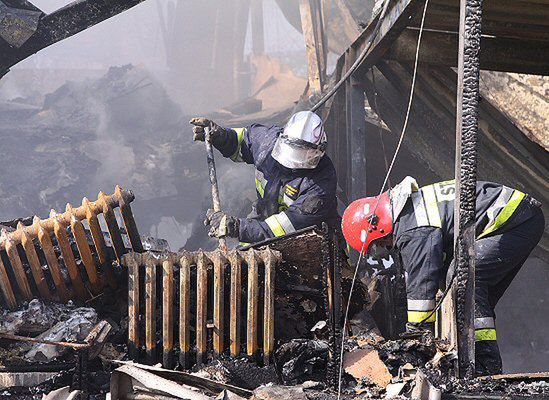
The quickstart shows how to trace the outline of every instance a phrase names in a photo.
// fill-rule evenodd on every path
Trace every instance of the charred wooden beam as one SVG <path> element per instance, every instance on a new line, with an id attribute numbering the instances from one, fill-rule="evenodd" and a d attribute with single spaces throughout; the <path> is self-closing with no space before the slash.
<path id="1" fill-rule="evenodd" d="M 480 68 L 479 55 L 481 43 L 482 0 L 461 0 L 460 17 L 457 98 L 456 125 L 456 153 L 455 174 L 456 186 L 454 220 L 454 239 L 456 274 L 456 311 L 458 339 L 458 373 L 460 378 L 473 379 L 475 371 L 475 333 L 474 329 L 475 291 L 475 223 L 477 168 L 477 151 L 479 100 L 479 80 Z"/>
<path id="2" fill-rule="evenodd" d="M 366 143 L 365 136 L 366 132 L 365 109 L 365 96 L 363 87 L 358 82 L 357 78 L 351 77 L 346 83 L 345 91 L 346 95 L 346 134 L 348 149 L 348 165 L 347 170 L 351 177 L 347 181 L 347 192 L 349 196 L 349 200 L 352 201 L 364 196 L 366 193 L 366 151 L 365 147 Z"/>
<path id="3" fill-rule="evenodd" d="M 302 29 L 305 41 L 308 63 L 309 92 L 318 92 L 322 91 L 326 78 L 327 48 L 324 30 L 324 23 L 322 11 L 322 5 L 320 0 L 300 0 L 300 12 L 302 24 Z"/>
<path id="4" fill-rule="evenodd" d="M 480 55 L 480 69 L 487 70 L 513 72 L 519 73 L 544 75 L 549 74 L 549 65 L 547 61 L 547 54 L 549 54 L 549 42 L 545 42 L 507 38 L 483 36 L 481 41 L 482 45 L 482 51 Z M 458 34 L 453 32 L 429 31 L 424 31 L 420 48 L 419 59 L 420 63 L 457 67 Z M 417 46 L 418 30 L 409 28 L 404 30 L 388 51 L 386 58 L 406 63 L 414 61 Z"/>
<path id="5" fill-rule="evenodd" d="M 400 34 L 407 26 L 411 17 L 415 15 L 424 4 L 426 0 L 399 0 L 395 1 L 390 1 L 386 14 L 381 24 L 378 32 L 374 31 L 379 16 L 372 21 L 358 39 L 351 47 L 355 47 L 358 54 L 372 42 L 371 47 L 365 60 L 359 69 L 364 73 L 372 66 L 378 62 Z"/>
<path id="6" fill-rule="evenodd" d="M 142 2 L 144 0 L 77 0 L 50 14 L 41 16 L 35 30 L 29 38 L 18 46 L 10 46 L 5 40 L 0 40 L 0 78 L 15 64 L 37 52 L 57 42 L 72 36 L 84 30 L 131 8 Z"/>
<path id="7" fill-rule="evenodd" d="M 250 9 L 252 26 L 251 24 L 252 32 L 252 49 L 254 56 L 258 56 L 264 54 L 265 50 L 264 27 L 264 21 L 263 0 L 251 0 L 251 4 Z"/>

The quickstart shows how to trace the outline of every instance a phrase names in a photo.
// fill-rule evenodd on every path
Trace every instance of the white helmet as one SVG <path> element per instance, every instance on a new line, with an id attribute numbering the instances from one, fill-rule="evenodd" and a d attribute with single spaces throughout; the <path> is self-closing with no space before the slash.
<path id="1" fill-rule="evenodd" d="M 278 137 L 272 152 L 273 158 L 285 167 L 293 169 L 314 169 L 325 154 L 327 139 L 321 118 L 314 113 L 309 111 L 302 111 L 293 115 L 286 125 L 282 134 Z"/>

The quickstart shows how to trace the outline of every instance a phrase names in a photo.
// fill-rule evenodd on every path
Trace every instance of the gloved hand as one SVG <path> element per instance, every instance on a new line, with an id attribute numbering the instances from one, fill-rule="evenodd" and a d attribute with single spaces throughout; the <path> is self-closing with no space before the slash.
<path id="1" fill-rule="evenodd" d="M 239 234 L 239 219 L 235 217 L 228 215 L 223 212 L 215 212 L 211 209 L 207 211 L 206 218 L 204 222 L 206 226 L 210 225 L 210 229 L 208 235 L 211 237 L 221 238 L 226 237 L 233 237 L 238 238 Z"/>
<path id="2" fill-rule="evenodd" d="M 200 117 L 194 117 L 189 122 L 193 127 L 193 140 L 198 141 L 205 141 L 205 130 L 204 128 L 209 126 L 211 129 L 212 141 L 216 134 L 220 134 L 219 133 L 224 130 L 218 125 L 214 122 L 206 118 Z"/>

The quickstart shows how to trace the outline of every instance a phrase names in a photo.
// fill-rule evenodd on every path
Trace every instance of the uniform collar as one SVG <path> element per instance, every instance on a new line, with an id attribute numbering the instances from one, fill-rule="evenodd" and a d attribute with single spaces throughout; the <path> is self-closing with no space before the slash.
<path id="1" fill-rule="evenodd" d="M 413 177 L 407 176 L 404 180 L 389 191 L 389 195 L 391 200 L 393 219 L 393 223 L 397 220 L 405 206 L 409 198 L 413 193 L 418 191 L 419 187 L 416 180 Z"/>

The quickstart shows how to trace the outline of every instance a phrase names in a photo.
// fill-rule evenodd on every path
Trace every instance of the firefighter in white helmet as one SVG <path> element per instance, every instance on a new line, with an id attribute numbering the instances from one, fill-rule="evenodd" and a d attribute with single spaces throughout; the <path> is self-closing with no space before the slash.
<path id="1" fill-rule="evenodd" d="M 340 220 L 337 210 L 336 192 L 337 180 L 335 169 L 331 160 L 325 153 L 327 140 L 322 121 L 315 113 L 303 111 L 293 115 L 284 128 L 276 126 L 268 126 L 253 124 L 243 128 L 230 128 L 222 127 L 205 118 L 195 118 L 191 120 L 195 140 L 204 140 L 204 128 L 210 126 L 212 144 L 226 157 L 236 162 L 243 162 L 255 165 L 255 180 L 258 199 L 255 209 L 256 216 L 252 218 L 238 218 L 222 212 L 208 212 L 207 222 L 210 226 L 210 236 L 217 237 L 228 236 L 237 238 L 244 243 L 251 243 L 291 233 L 303 228 L 318 225 L 324 222 L 333 227 L 338 227 Z"/>

